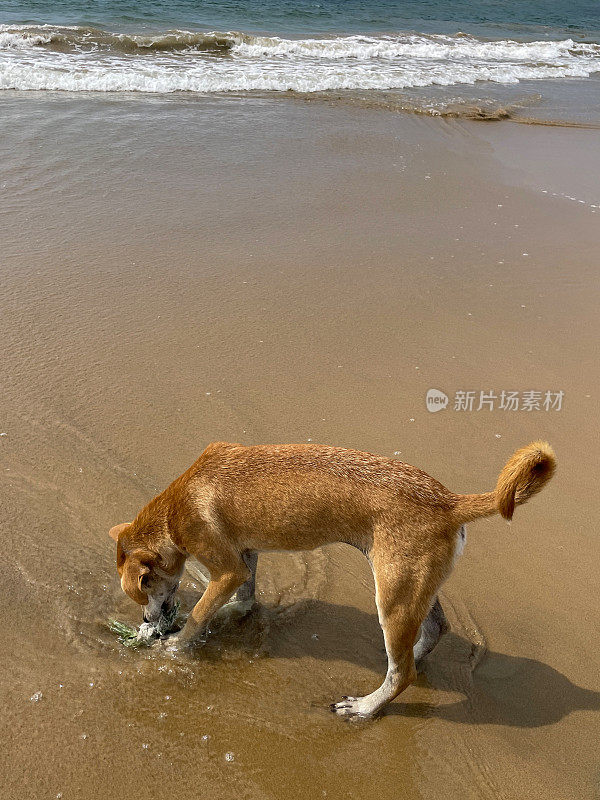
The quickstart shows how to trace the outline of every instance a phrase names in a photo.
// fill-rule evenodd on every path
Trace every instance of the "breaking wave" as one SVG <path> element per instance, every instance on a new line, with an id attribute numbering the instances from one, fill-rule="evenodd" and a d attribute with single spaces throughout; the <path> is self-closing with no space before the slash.
<path id="1" fill-rule="evenodd" d="M 60 27 L 48 25 L 34 26 L 14 26 L 0 25 L 0 49 L 27 49 L 35 47 L 57 52 L 99 52 L 128 53 L 197 51 L 202 52 L 226 52 L 234 46 L 238 34 L 220 33 L 200 33 L 175 30 L 153 35 L 137 35 L 113 33 L 90 27 Z"/>
<path id="2" fill-rule="evenodd" d="M 429 35 L 410 33 L 380 36 L 347 36 L 297 39 L 257 36 L 239 32 L 197 32 L 174 30 L 152 35 L 113 33 L 90 27 L 24 26 L 0 25 L 0 89 L 27 90 L 168 93 L 172 92 L 293 91 L 305 93 L 350 89 L 405 89 L 415 87 L 460 85 L 483 81 L 510 84 L 525 80 L 577 77 L 582 79 L 600 71 L 600 44 L 577 43 L 573 40 L 520 42 L 511 40 L 484 41 L 469 35 Z"/>

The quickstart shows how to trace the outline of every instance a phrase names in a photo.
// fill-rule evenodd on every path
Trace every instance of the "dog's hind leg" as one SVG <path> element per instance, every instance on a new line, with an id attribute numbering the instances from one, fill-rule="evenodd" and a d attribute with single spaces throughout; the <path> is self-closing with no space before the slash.
<path id="1" fill-rule="evenodd" d="M 420 624 L 429 606 L 431 596 L 422 582 L 417 580 L 412 571 L 405 566 L 397 565 L 393 567 L 382 558 L 379 563 L 374 559 L 373 563 L 376 591 L 376 600 L 379 619 L 383 631 L 388 662 L 387 674 L 381 686 L 371 694 L 361 697 L 345 697 L 342 701 L 332 705 L 330 709 L 339 715 L 364 718 L 372 717 L 416 679 L 416 672 L 413 654 L 413 647 Z"/>
<path id="2" fill-rule="evenodd" d="M 430 653 L 436 646 L 440 639 L 449 629 L 449 625 L 439 600 L 436 596 L 435 601 L 429 613 L 421 625 L 420 636 L 413 648 L 413 653 L 417 668 L 419 668 L 424 657 Z"/>

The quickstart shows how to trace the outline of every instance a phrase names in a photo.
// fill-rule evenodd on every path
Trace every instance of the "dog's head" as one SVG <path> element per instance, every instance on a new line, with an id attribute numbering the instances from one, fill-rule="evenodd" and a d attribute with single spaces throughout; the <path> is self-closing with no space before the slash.
<path id="1" fill-rule="evenodd" d="M 175 596 L 181 577 L 184 561 L 180 558 L 166 558 L 158 552 L 153 551 L 141 545 L 131 523 L 123 523 L 112 528 L 109 532 L 110 537 L 117 542 L 117 568 L 121 581 L 121 587 L 130 598 L 143 607 L 143 620 L 156 626 L 165 617 L 171 614 L 175 601 Z"/>

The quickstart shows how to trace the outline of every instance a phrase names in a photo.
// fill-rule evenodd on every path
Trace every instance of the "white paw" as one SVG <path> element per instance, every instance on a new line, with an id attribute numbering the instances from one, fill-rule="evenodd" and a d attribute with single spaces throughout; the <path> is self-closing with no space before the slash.
<path id="1" fill-rule="evenodd" d="M 185 648 L 182 643 L 177 641 L 171 640 L 166 640 L 164 648 L 164 652 L 170 655 L 174 656 L 177 654 L 182 652 Z"/>
<path id="2" fill-rule="evenodd" d="M 186 644 L 174 636 L 164 639 L 157 639 L 154 643 L 152 648 L 168 656 L 175 657 L 186 649 Z"/>
<path id="3" fill-rule="evenodd" d="M 234 614 L 238 614 L 243 616 L 249 613 L 252 609 L 256 600 L 252 599 L 238 600 L 237 599 L 231 604 L 230 609 Z"/>
<path id="4" fill-rule="evenodd" d="M 213 622 L 217 622 L 220 624 L 231 621 L 239 621 L 249 613 L 252 609 L 254 604 L 254 600 L 245 600 L 243 601 L 235 600 L 230 601 L 219 609 L 213 618 Z"/>
<path id="5" fill-rule="evenodd" d="M 330 705 L 330 710 L 340 716 L 351 717 L 362 719 L 369 719 L 373 717 L 376 710 L 371 705 L 366 697 L 356 697 L 344 696 L 341 701 Z"/>

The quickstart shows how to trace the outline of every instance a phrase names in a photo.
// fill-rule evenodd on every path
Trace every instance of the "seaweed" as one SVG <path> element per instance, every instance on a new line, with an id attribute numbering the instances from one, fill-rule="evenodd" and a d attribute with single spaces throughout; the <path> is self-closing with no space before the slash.
<path id="1" fill-rule="evenodd" d="M 113 619 L 109 619 L 108 623 L 108 627 L 112 632 L 116 634 L 119 640 L 124 646 L 129 647 L 150 646 L 155 639 L 165 635 L 172 629 L 179 610 L 180 605 L 177 601 L 169 614 L 162 616 L 157 625 L 149 623 L 143 623 L 139 629 L 126 623 Z"/>

